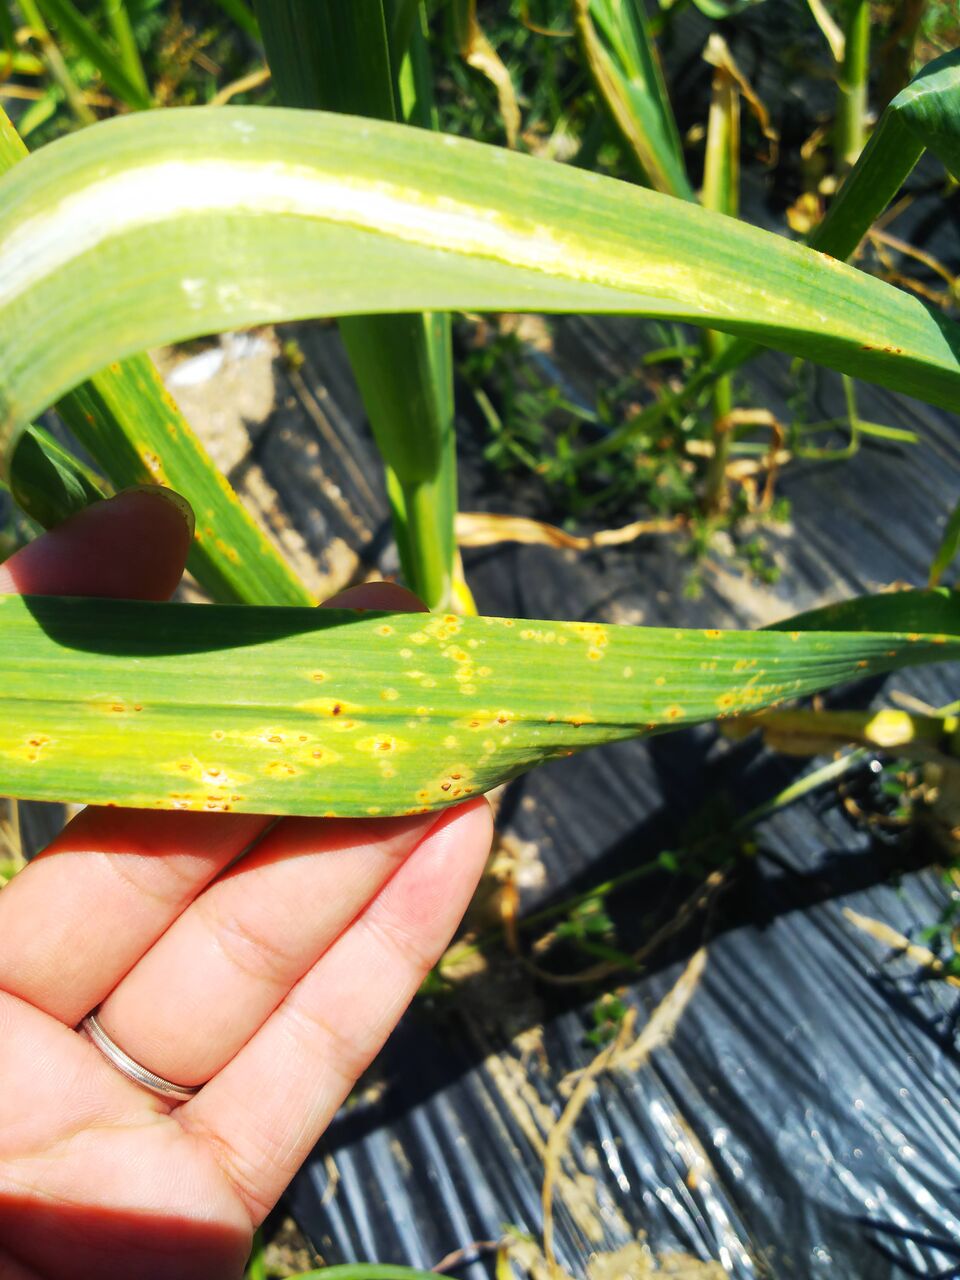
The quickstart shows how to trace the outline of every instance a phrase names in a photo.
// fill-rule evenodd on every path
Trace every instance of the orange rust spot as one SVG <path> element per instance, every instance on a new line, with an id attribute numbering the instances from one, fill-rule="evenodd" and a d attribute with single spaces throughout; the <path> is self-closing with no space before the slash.
<path id="1" fill-rule="evenodd" d="M 301 771 L 287 761 L 274 760 L 264 766 L 264 772 L 267 776 L 278 779 L 286 779 L 297 775 Z"/>
<path id="2" fill-rule="evenodd" d="M 859 660 L 856 665 L 860 669 L 866 669 L 869 664 L 867 660 Z"/>
<path id="3" fill-rule="evenodd" d="M 340 715 L 342 711 L 342 707 L 340 703 L 335 703 L 331 710 L 331 714 L 335 716 Z"/>
<path id="4" fill-rule="evenodd" d="M 909 633 L 907 636 L 908 641 L 912 643 L 919 641 L 921 637 L 918 633 Z"/>
<path id="5" fill-rule="evenodd" d="M 283 743 L 283 737 L 279 735 L 272 735 L 268 737 L 268 741 L 272 743 Z"/>
<path id="6" fill-rule="evenodd" d="M 144 450 L 140 454 L 141 460 L 154 477 L 161 479 L 164 475 L 161 459 L 153 452 Z"/>
<path id="7" fill-rule="evenodd" d="M 28 763 L 35 763 L 40 760 L 42 751 L 54 741 L 46 735 L 38 733 L 26 740 L 26 748 L 23 754 Z"/>
<path id="8" fill-rule="evenodd" d="M 323 682 L 328 678 L 327 673 L 321 670 L 317 670 L 310 672 L 309 677 L 312 681 L 319 683 Z"/>
<path id="9" fill-rule="evenodd" d="M 212 738 L 217 741 L 222 741 L 225 736 L 223 730 L 214 730 L 211 734 Z"/>
<path id="10" fill-rule="evenodd" d="M 672 705 L 666 709 L 665 714 L 668 719 L 674 720 L 682 717 L 684 713 L 683 708 L 677 705 Z"/>
<path id="11" fill-rule="evenodd" d="M 723 710 L 730 708 L 735 703 L 735 695 L 728 692 L 717 697 L 716 702 L 716 706 Z"/>
<path id="12" fill-rule="evenodd" d="M 376 628 L 377 634 L 385 637 L 394 634 L 394 628 L 388 624 L 383 624 Z"/>
<path id="13" fill-rule="evenodd" d="M 795 642 L 799 640 L 801 634 L 797 631 L 791 631 L 789 634 L 790 639 Z"/>
<path id="14" fill-rule="evenodd" d="M 440 789 L 445 792 L 450 791 L 452 784 L 451 782 L 445 782 L 441 784 Z"/>

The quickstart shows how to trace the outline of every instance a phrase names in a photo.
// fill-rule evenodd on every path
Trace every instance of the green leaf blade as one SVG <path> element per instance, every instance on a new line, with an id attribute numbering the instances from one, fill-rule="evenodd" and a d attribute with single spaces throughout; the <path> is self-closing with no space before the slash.
<path id="1" fill-rule="evenodd" d="M 150 359 L 140 353 L 101 370 L 59 402 L 56 409 L 84 447 L 97 460 L 117 489 L 144 484 L 162 484 L 185 496 L 196 513 L 197 527 L 186 567 L 216 602 L 268 605 L 308 605 L 314 602 L 311 594 L 250 514 L 186 421 Z M 14 463 L 14 476 L 22 466 L 19 449 Z"/>
<path id="2" fill-rule="evenodd" d="M 111 358 L 162 343 L 238 326 L 325 314 L 458 309 L 620 312 L 667 316 L 739 334 L 950 408 L 960 407 L 960 328 L 901 291 L 787 240 L 656 193 L 471 142 L 377 121 L 264 108 L 186 109 L 106 121 L 36 152 L 0 180 L 0 437 L 6 445 L 24 422 Z"/>
<path id="3" fill-rule="evenodd" d="M 935 593 L 936 609 L 923 615 L 953 629 L 929 633 L 774 630 L 759 632 L 686 631 L 583 623 L 252 607 L 166 605 L 11 596 L 0 599 L 0 792 L 31 798 L 196 810 L 362 816 L 429 811 L 480 793 L 543 761 L 596 745 L 720 717 L 748 713 L 860 676 L 960 655 L 960 609 L 952 596 Z"/>

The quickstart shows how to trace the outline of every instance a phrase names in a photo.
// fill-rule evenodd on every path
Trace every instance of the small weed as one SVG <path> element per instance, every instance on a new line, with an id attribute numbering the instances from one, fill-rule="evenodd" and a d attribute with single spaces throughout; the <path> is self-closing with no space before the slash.
<path id="1" fill-rule="evenodd" d="M 601 897 L 593 897 L 577 904 L 570 912 L 567 918 L 556 927 L 556 935 L 560 938 L 580 943 L 610 940 L 614 935 L 614 925 L 607 913 L 604 901 Z"/>
<path id="2" fill-rule="evenodd" d="M 585 1035 L 585 1041 L 596 1048 L 602 1048 L 615 1038 L 629 1007 L 618 997 L 611 993 L 606 993 L 595 1002 L 591 1012 L 593 1027 Z"/>

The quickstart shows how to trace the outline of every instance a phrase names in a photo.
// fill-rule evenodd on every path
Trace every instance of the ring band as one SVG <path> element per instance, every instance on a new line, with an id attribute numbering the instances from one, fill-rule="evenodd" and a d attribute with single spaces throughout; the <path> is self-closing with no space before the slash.
<path id="1" fill-rule="evenodd" d="M 135 1061 L 109 1037 L 97 1019 L 97 1009 L 82 1020 L 81 1026 L 94 1044 L 121 1073 L 145 1089 L 166 1100 L 186 1101 L 196 1095 L 202 1086 L 182 1086 L 164 1079 Z"/>

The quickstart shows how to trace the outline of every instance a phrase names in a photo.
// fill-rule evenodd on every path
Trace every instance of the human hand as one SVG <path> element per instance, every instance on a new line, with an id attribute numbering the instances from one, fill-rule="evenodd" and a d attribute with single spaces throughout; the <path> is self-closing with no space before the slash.
<path id="1" fill-rule="evenodd" d="M 86 808 L 0 895 L 0 1280 L 171 1280 L 237 1280 L 249 1251 L 253 1234 L 386 1038 L 460 921 L 484 864 L 491 840 L 490 808 L 482 798 L 435 815 L 365 820 L 268 819 L 260 816 Z M 134 491 L 89 508 L 0 564 L 0 592 L 166 599 L 179 581 L 192 534 L 181 510 L 161 493 Z M 77 1026 L 98 1005 L 104 1029 L 133 1059 L 171 1082 L 203 1088 L 181 1105 L 160 1099 L 122 1075 Z M 387 584 L 371 584 L 337 596 L 338 605 L 399 610 L 423 607 L 409 593 Z"/>

